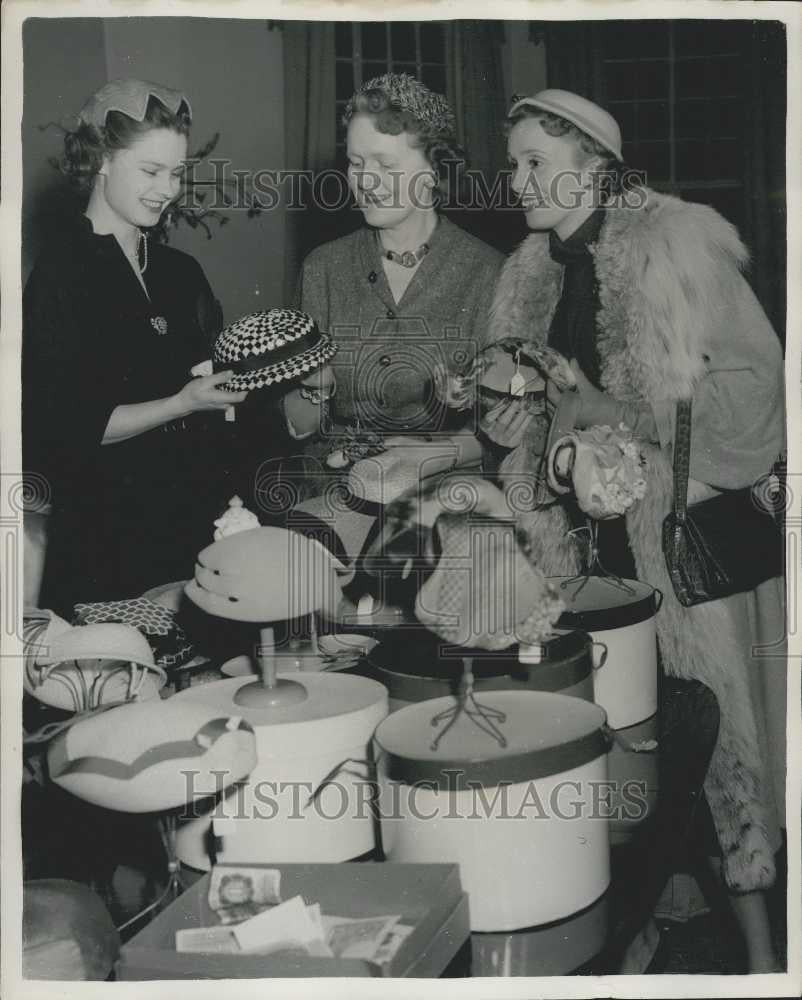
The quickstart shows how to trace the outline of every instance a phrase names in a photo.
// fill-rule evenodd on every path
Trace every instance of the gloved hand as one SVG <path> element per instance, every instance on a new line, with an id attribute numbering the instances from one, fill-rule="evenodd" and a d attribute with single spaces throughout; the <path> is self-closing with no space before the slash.
<path id="1" fill-rule="evenodd" d="M 582 372 L 576 361 L 572 360 L 570 364 L 576 378 L 579 403 L 575 424 L 576 428 L 581 429 L 596 426 L 608 426 L 616 431 L 622 423 L 626 425 L 636 438 L 649 442 L 659 443 L 659 435 L 653 410 L 648 402 L 622 403 L 592 385 Z"/>
<path id="2" fill-rule="evenodd" d="M 576 360 L 571 360 L 570 366 L 576 380 L 577 391 L 580 397 L 580 403 L 576 419 L 576 427 L 583 428 L 599 425 L 606 425 L 615 429 L 623 419 L 623 405 L 608 394 L 596 388 L 585 376 Z"/>

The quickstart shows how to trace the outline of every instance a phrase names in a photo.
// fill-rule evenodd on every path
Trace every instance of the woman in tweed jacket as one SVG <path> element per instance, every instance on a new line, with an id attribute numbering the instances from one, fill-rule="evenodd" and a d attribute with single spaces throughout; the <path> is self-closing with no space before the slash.
<path id="1" fill-rule="evenodd" d="M 367 224 L 354 233 L 317 248 L 304 261 L 296 305 L 313 316 L 340 346 L 335 365 L 337 379 L 336 420 L 396 434 L 450 429 L 448 411 L 437 399 L 432 377 L 437 366 L 458 370 L 468 363 L 487 326 L 489 308 L 502 256 L 436 212 L 437 192 L 446 184 L 448 170 L 462 156 L 456 144 L 454 115 L 444 98 L 407 75 L 388 74 L 365 83 L 349 102 L 345 114 L 350 187 Z"/>

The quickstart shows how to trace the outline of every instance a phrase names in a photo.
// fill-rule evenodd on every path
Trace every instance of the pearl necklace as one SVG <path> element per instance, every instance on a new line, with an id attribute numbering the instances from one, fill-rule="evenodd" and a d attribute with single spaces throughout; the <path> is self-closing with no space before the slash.
<path id="1" fill-rule="evenodd" d="M 136 250 L 131 254 L 127 254 L 128 258 L 139 270 L 140 274 L 144 274 L 148 265 L 148 243 L 147 236 L 139 229 Z M 142 248 L 142 259 L 140 263 L 140 248 Z"/>
<path id="2" fill-rule="evenodd" d="M 139 269 L 140 275 L 144 274 L 148 265 L 148 242 L 146 234 L 139 230 L 136 250 L 132 255 L 126 254 L 127 258 Z M 162 316 L 151 316 L 149 320 L 151 326 L 159 336 L 167 335 L 168 327 L 166 319 Z M 139 260 L 139 256 L 140 246 L 142 249 L 142 261 Z"/>

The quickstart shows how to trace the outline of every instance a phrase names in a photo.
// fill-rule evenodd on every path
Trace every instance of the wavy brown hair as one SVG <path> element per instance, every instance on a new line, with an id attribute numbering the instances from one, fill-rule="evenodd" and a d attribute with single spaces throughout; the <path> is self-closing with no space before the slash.
<path id="1" fill-rule="evenodd" d="M 104 126 L 100 128 L 82 121 L 75 130 L 66 132 L 64 139 L 64 151 L 59 163 L 60 170 L 80 189 L 87 192 L 91 190 L 104 158 L 120 150 L 127 149 L 151 131 L 159 129 L 167 129 L 188 136 L 191 122 L 189 113 L 183 106 L 175 113 L 171 113 L 157 98 L 150 96 L 144 119 L 140 122 L 119 111 L 109 111 Z"/>

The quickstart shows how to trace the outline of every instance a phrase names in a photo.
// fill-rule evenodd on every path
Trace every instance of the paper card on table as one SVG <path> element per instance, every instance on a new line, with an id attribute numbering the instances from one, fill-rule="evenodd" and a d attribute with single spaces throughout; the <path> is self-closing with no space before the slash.
<path id="1" fill-rule="evenodd" d="M 214 926 L 206 928 L 194 928 L 177 930 L 175 936 L 177 952 L 211 953 L 237 953 L 241 951 L 230 927 Z"/>
<path id="2" fill-rule="evenodd" d="M 308 942 L 305 946 L 305 950 L 308 955 L 314 957 L 318 957 L 335 958 L 334 952 L 333 952 L 324 940 Z"/>
<path id="3" fill-rule="evenodd" d="M 403 943 L 413 931 L 414 927 L 410 925 L 399 924 L 395 924 L 384 939 L 379 945 L 375 952 L 372 960 L 378 964 L 384 964 L 390 962 L 395 956 Z"/>
<path id="4" fill-rule="evenodd" d="M 309 914 L 302 896 L 296 896 L 234 927 L 233 933 L 242 950 L 257 950 L 263 953 L 267 951 L 281 948 L 304 947 L 310 943 L 321 942 L 320 931 Z"/>
<path id="5" fill-rule="evenodd" d="M 315 903 L 313 904 L 307 905 L 307 911 L 310 917 L 320 932 L 321 939 L 325 939 L 325 934 L 323 926 L 321 908 L 319 903 Z"/>
<path id="6" fill-rule="evenodd" d="M 309 954 L 318 957 L 334 957 L 334 954 L 326 942 L 326 938 L 323 921 L 320 903 L 315 903 L 307 906 L 307 911 L 319 934 L 320 941 L 308 943 L 307 947 Z"/>
<path id="7" fill-rule="evenodd" d="M 371 960 L 393 927 L 399 922 L 400 915 L 365 918 L 350 918 L 323 916 L 323 924 L 326 930 L 326 941 L 336 957 Z"/>

